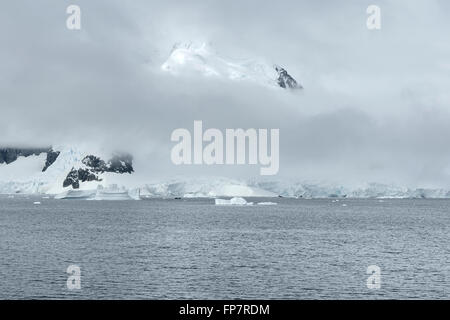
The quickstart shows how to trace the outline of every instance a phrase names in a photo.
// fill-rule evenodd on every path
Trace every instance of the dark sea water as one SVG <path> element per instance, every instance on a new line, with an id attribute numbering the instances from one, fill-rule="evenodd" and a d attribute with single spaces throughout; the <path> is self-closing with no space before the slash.
<path id="1" fill-rule="evenodd" d="M 330 200 L 259 199 L 255 201 L 276 201 L 278 206 L 228 207 L 214 206 L 214 200 L 208 199 L 121 201 L 87 201 L 43 199 L 34 197 L 16 196 L 12 199 L 0 195 L 0 298 L 5 299 L 216 299 L 391 299 L 450 298 L 450 200 L 341 200 L 337 203 Z M 81 290 L 67 290 L 67 267 L 74 264 L 81 268 Z M 381 289 L 368 289 L 366 269 L 370 264 L 381 267 Z M 41 205 L 34 205 L 33 201 L 40 201 Z"/>

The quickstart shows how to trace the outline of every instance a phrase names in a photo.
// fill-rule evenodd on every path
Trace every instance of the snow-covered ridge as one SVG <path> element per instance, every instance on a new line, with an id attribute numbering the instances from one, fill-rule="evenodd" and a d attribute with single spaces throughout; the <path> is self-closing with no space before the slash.
<path id="1" fill-rule="evenodd" d="M 291 181 L 263 181 L 257 180 L 247 181 L 218 177 L 182 177 L 150 182 L 143 184 L 142 177 L 137 178 L 140 172 L 132 172 L 132 168 L 128 167 L 126 162 L 116 161 L 99 161 L 103 159 L 112 159 L 102 154 L 102 158 L 89 156 L 93 154 L 74 147 L 58 147 L 53 150 L 59 153 L 53 163 L 43 172 L 43 167 L 47 162 L 47 152 L 25 156 L 18 156 L 15 161 L 7 163 L 0 163 L 0 193 L 7 194 L 19 193 L 30 194 L 61 194 L 61 198 L 117 199 L 140 198 L 138 196 L 166 198 L 182 197 L 186 198 L 205 197 L 213 198 L 220 197 L 282 197 L 305 198 L 450 198 L 450 189 L 440 188 L 418 188 L 376 183 L 368 183 L 355 186 L 311 182 Z M 73 181 L 67 187 L 63 186 L 70 173 L 76 171 L 78 175 L 78 188 L 74 188 Z M 81 174 L 95 174 L 95 179 L 81 180 L 79 169 L 82 169 Z M 115 189 L 110 187 L 116 185 Z"/>
<path id="2" fill-rule="evenodd" d="M 300 89 L 302 88 L 292 76 L 288 74 L 286 70 L 277 65 L 271 65 L 262 60 L 251 59 L 240 61 L 222 57 L 212 49 L 210 45 L 203 43 L 198 45 L 190 43 L 191 44 L 176 44 L 167 60 L 161 67 L 162 70 L 174 75 L 188 74 L 190 73 L 203 75 L 209 77 L 213 77 L 224 78 L 236 81 L 252 81 L 259 84 L 268 86 L 295 89 Z"/>
<path id="3" fill-rule="evenodd" d="M 102 181 L 101 175 L 106 172 L 122 174 L 126 172 L 130 174 L 134 172 L 132 165 L 132 156 L 128 154 L 115 155 L 107 162 L 96 156 L 89 154 L 82 159 L 82 164 L 74 167 L 71 169 L 63 183 L 63 188 L 70 186 L 74 189 L 79 189 L 80 183 L 94 181 Z"/>
<path id="4" fill-rule="evenodd" d="M 6 162 L 0 164 L 0 193 L 28 193 L 57 194 L 71 189 L 90 190 L 95 189 L 99 186 L 107 187 L 111 184 L 116 183 L 117 176 L 123 173 L 130 173 L 134 171 L 131 165 L 131 159 L 126 157 L 113 157 L 107 162 L 106 162 L 86 151 L 75 147 L 68 147 L 60 146 L 53 149 L 52 152 L 44 152 L 36 154 L 27 155 L 18 155 L 14 161 Z"/>
<path id="5" fill-rule="evenodd" d="M 308 199 L 311 198 L 450 198 L 450 189 L 436 188 L 425 188 L 400 186 L 392 184 L 372 183 L 364 183 L 357 186 L 351 186 L 313 182 L 274 181 L 252 181 L 248 183 L 250 186 L 273 192 L 283 197 L 304 198 Z"/>
<path id="6" fill-rule="evenodd" d="M 227 197 L 277 197 L 279 194 L 253 186 L 248 185 L 245 181 L 241 181 L 220 177 L 205 177 L 192 179 L 186 178 L 172 179 L 168 181 L 159 181 L 147 184 L 141 188 L 141 194 L 145 196 L 160 197 L 175 197 L 194 198 L 209 197 L 211 198 L 224 196 Z"/>
<path id="7" fill-rule="evenodd" d="M 312 199 L 315 198 L 450 198 L 450 189 L 416 188 L 411 188 L 387 184 L 371 183 L 362 184 L 358 186 L 344 186 L 333 184 L 307 182 L 277 181 L 240 181 L 231 179 L 216 177 L 209 178 L 179 179 L 150 183 L 142 187 L 141 192 L 144 196 L 163 197 L 183 197 L 187 198 L 200 197 L 282 197 Z"/>
<path id="8" fill-rule="evenodd" d="M 0 164 L 9 164 L 13 162 L 17 161 L 18 158 L 24 157 L 24 158 L 32 156 L 39 156 L 42 154 L 46 154 L 46 158 L 45 162 L 42 167 L 42 171 L 46 171 L 49 166 L 51 166 L 59 155 L 59 151 L 54 151 L 51 147 L 43 148 L 17 148 L 8 147 L 4 148 L 0 148 Z"/>

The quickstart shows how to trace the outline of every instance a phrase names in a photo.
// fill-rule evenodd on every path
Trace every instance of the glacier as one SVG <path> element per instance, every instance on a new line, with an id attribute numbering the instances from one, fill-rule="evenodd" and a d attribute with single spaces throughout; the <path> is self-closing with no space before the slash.
<path id="1" fill-rule="evenodd" d="M 156 181 L 145 185 L 141 190 L 141 194 L 148 197 L 173 197 L 196 198 L 211 198 L 223 196 L 224 197 L 278 197 L 276 193 L 256 187 L 249 186 L 246 182 L 222 177 L 198 177 L 196 178 L 182 177 L 180 178 L 174 178 L 167 181 Z"/>
<path id="2" fill-rule="evenodd" d="M 264 197 L 268 198 L 283 197 L 308 199 L 317 198 L 330 198 L 334 199 L 353 198 L 450 198 L 450 188 L 432 188 L 412 187 L 370 182 L 357 185 L 335 184 L 312 181 L 280 180 L 260 180 L 256 179 L 246 180 L 210 176 L 202 177 L 175 177 L 152 181 L 139 176 L 139 172 L 120 174 L 116 172 L 96 171 L 97 180 L 87 181 L 80 181 L 78 188 L 74 189 L 72 185 L 64 187 L 64 182 L 71 171 L 75 168 L 92 168 L 84 159 L 92 152 L 75 147 L 60 146 L 52 149 L 60 153 L 56 160 L 44 171 L 42 170 L 47 160 L 45 153 L 17 157 L 15 161 L 8 163 L 0 163 L 0 194 L 31 194 L 54 195 L 56 199 L 95 199 L 99 200 L 114 199 L 124 200 L 156 197 L 165 198 Z M 99 154 L 106 159 L 107 155 Z"/>

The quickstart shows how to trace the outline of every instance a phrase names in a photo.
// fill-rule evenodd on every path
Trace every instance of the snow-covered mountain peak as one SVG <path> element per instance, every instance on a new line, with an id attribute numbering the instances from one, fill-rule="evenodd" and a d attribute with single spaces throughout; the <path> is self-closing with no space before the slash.
<path id="1" fill-rule="evenodd" d="M 93 153 L 82 147 L 57 146 L 50 148 L 0 148 L 0 193 L 47 193 L 54 194 L 62 192 L 68 189 L 78 189 L 95 188 L 99 185 L 106 187 L 110 184 L 123 181 L 127 182 L 131 179 L 122 177 L 129 176 L 134 172 L 132 164 L 133 157 L 126 153 L 115 153 L 108 156 L 102 152 Z"/>
<path id="2" fill-rule="evenodd" d="M 198 74 L 209 77 L 215 77 L 228 79 L 236 81 L 252 81 L 262 85 L 294 89 L 302 87 L 288 74 L 286 70 L 276 65 L 272 65 L 261 59 L 256 59 L 236 60 L 224 57 L 217 53 L 210 44 L 204 43 L 197 44 L 191 43 L 181 44 L 177 42 L 174 46 L 168 59 L 162 64 L 161 69 L 173 75 Z"/>
<path id="3" fill-rule="evenodd" d="M 185 73 L 189 71 L 198 72 L 205 75 L 220 75 L 219 71 L 221 63 L 223 63 L 210 49 L 205 42 L 199 45 L 190 44 L 175 44 L 169 57 L 165 63 L 161 67 L 163 70 L 175 74 Z"/>

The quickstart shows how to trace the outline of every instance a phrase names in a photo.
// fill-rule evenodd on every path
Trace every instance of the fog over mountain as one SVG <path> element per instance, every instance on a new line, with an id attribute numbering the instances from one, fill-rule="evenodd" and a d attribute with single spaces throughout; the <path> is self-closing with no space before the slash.
<path id="1" fill-rule="evenodd" d="M 172 130 L 179 128 L 193 129 L 193 120 L 202 120 L 205 128 L 251 128 L 280 129 L 280 171 L 271 179 L 321 181 L 349 185 L 365 182 L 391 183 L 404 186 L 442 188 L 450 187 L 450 150 L 447 146 L 450 133 L 450 3 L 444 0 L 356 1 L 292 1 L 264 2 L 252 0 L 240 1 L 87 1 L 18 0 L 3 3 L 0 14 L 0 146 L 44 147 L 62 145 L 74 145 L 91 150 L 123 151 L 133 154 L 134 170 L 142 180 L 163 179 L 179 175 L 194 176 L 216 176 L 245 179 L 259 178 L 259 166 L 175 166 L 170 159 Z M 209 77 L 194 72 L 174 75 L 162 69 L 176 43 L 207 43 L 222 57 L 231 61 L 257 61 L 269 66 L 279 65 L 304 87 L 297 91 L 267 87 L 251 81 L 234 81 L 224 77 Z M 381 30 L 368 30 L 366 7 L 374 3 L 381 8 Z M 81 7 L 81 30 L 68 30 L 66 9 L 72 3 Z"/>

